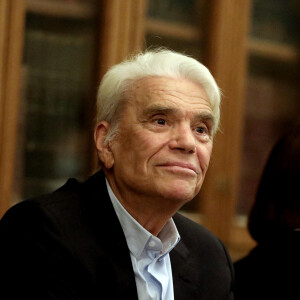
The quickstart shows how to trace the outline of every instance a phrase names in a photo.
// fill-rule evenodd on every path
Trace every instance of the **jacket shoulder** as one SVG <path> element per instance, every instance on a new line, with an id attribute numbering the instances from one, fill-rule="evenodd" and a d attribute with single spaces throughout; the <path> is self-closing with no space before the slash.
<path id="1" fill-rule="evenodd" d="M 173 218 L 176 225 L 182 238 L 187 243 L 192 247 L 193 245 L 201 243 L 201 244 L 205 243 L 206 245 L 210 245 L 213 247 L 220 247 L 220 245 L 223 252 L 223 243 L 210 231 L 202 225 L 195 222 L 179 213 L 177 213 Z"/>
<path id="2" fill-rule="evenodd" d="M 43 195 L 33 198 L 25 200 L 13 206 L 6 212 L 1 220 L 1 224 L 9 222 L 11 220 L 19 220 L 19 223 L 24 217 L 26 220 L 26 224 L 29 224 L 31 219 L 37 214 L 38 215 L 42 213 L 49 214 L 61 211 L 55 208 L 62 208 L 68 206 L 74 206 L 78 205 L 79 197 L 78 192 L 80 183 L 73 179 L 69 179 L 67 183 L 57 190 L 51 193 Z"/>
<path id="3" fill-rule="evenodd" d="M 82 214 L 85 206 L 92 202 L 91 198 L 93 199 L 101 197 L 101 193 L 106 193 L 103 191 L 104 179 L 97 173 L 84 182 L 71 178 L 65 184 L 53 192 L 33 198 L 25 200 L 15 205 L 8 210 L 3 217 L 0 224 L 5 223 L 11 220 L 18 220 L 18 224 L 24 217 L 26 220 L 26 224 L 30 224 L 30 220 L 36 218 L 46 217 L 46 216 L 54 220 L 69 223 L 71 219 Z M 96 187 L 98 188 L 97 195 L 93 197 L 91 195 L 95 194 Z"/>

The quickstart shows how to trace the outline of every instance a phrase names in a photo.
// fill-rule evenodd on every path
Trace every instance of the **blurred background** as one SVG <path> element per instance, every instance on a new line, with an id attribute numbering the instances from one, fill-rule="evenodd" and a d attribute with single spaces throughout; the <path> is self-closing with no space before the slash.
<path id="1" fill-rule="evenodd" d="M 192 56 L 208 66 L 223 91 L 221 129 L 216 137 L 210 168 L 200 194 L 182 209 L 182 213 L 207 227 L 226 243 L 234 260 L 244 256 L 255 244 L 247 232 L 247 216 L 253 203 L 261 174 L 270 150 L 281 134 L 287 131 L 300 112 L 299 89 L 299 70 L 300 3 L 296 0 L 84 0 L 0 0 L 0 218 L 11 205 L 26 199 L 52 191 L 60 186 L 70 177 L 85 178 L 97 169 L 97 161 L 92 139 L 97 87 L 103 75 L 108 68 L 138 50 L 163 46 Z"/>

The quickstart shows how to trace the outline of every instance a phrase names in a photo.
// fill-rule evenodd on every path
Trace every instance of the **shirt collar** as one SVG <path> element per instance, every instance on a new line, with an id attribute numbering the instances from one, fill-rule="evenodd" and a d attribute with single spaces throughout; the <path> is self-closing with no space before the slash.
<path id="1" fill-rule="evenodd" d="M 180 241 L 180 236 L 177 229 L 175 224 L 172 218 L 168 220 L 168 221 L 158 235 L 158 237 L 154 236 L 137 222 L 126 210 L 118 200 L 114 194 L 106 178 L 106 183 L 109 195 L 116 213 L 121 225 L 126 238 L 127 243 L 130 251 L 135 257 L 139 258 L 143 251 L 147 247 L 150 240 L 156 240 L 159 238 L 162 244 L 162 248 L 161 253 L 164 255 L 170 252 L 176 245 Z"/>

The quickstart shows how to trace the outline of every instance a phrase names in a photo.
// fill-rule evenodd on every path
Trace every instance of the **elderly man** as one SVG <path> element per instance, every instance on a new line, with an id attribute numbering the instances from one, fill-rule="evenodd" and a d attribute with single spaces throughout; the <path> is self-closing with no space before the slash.
<path id="1" fill-rule="evenodd" d="M 219 120 L 220 92 L 208 69 L 192 58 L 165 49 L 140 54 L 110 69 L 104 77 L 100 85 L 97 103 L 97 121 L 94 136 L 101 169 L 84 183 L 71 179 L 62 187 L 51 194 L 20 203 L 8 211 L 0 223 L 1 259 L 1 273 L 6 277 L 0 281 L 4 289 L 11 287 L 7 299 L 96 299 L 232 299 L 232 284 L 233 278 L 231 261 L 223 244 L 206 229 L 182 216 L 176 212 L 199 192 L 208 167 L 212 149 L 214 133 L 217 129 Z"/>

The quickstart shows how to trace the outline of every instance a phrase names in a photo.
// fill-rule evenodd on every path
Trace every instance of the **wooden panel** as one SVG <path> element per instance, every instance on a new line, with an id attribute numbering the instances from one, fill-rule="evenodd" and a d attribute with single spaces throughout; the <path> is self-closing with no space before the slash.
<path id="1" fill-rule="evenodd" d="M 236 261 L 247 255 L 251 249 L 252 249 L 258 244 L 254 240 L 250 235 L 247 229 L 248 228 L 237 226 L 233 226 L 231 230 L 230 239 L 229 244 L 228 242 L 228 247 L 231 257 L 233 261 Z"/>
<path id="2" fill-rule="evenodd" d="M 4 191 L 6 187 L 3 176 L 4 176 L 3 164 L 4 144 L 3 135 L 4 137 L 4 127 L 5 123 L 4 116 L 4 104 L 6 87 L 5 78 L 7 58 L 8 33 L 7 31 L 8 24 L 8 16 L 9 0 L 1 0 L 0 3 L 0 218 L 7 209 L 8 207 L 7 203 L 4 197 Z"/>
<path id="3" fill-rule="evenodd" d="M 179 39 L 192 42 L 200 39 L 201 33 L 199 29 L 194 26 L 189 25 L 185 24 L 172 23 L 167 21 L 156 19 L 147 19 L 146 24 L 146 29 L 148 34 L 152 34 L 157 35 L 170 37 L 175 39 Z"/>
<path id="4" fill-rule="evenodd" d="M 4 100 L 5 92 L 5 86 L 4 82 L 7 57 L 8 34 L 7 29 L 8 23 L 7 25 L 8 19 L 7 13 L 8 15 L 9 0 L 4 0 L 0 1 L 0 141 L 2 141 L 3 127 Z M 3 146 L 1 142 L 0 145 L 0 150 L 2 146 Z M 0 152 L 1 154 L 1 149 Z"/>
<path id="5" fill-rule="evenodd" d="M 100 18 L 99 43 L 99 76 L 100 78 L 104 75 L 108 68 L 114 64 L 117 60 L 118 42 L 117 38 L 119 35 L 119 14 L 118 16 L 119 8 L 119 0 L 104 0 L 102 6 L 102 10 Z"/>
<path id="6" fill-rule="evenodd" d="M 99 70 L 100 78 L 104 75 L 108 68 L 115 64 L 121 62 L 126 57 L 134 52 L 143 48 L 145 14 L 147 1 L 145 0 L 130 0 L 126 1 L 112 0 L 104 0 L 100 26 L 99 41 L 100 44 L 99 49 L 100 52 L 99 57 Z"/>
<path id="7" fill-rule="evenodd" d="M 9 208 L 11 199 L 13 176 L 14 176 L 15 144 L 16 144 L 18 109 L 20 89 L 20 78 L 22 54 L 24 23 L 24 16 L 25 8 L 23 0 L 9 0 L 7 1 L 1 1 L 1 9 L 0 13 L 1 25 L 1 42 L 0 46 L 1 74 L 1 104 L 2 108 L 0 116 L 0 204 L 0 217 Z"/>
<path id="8" fill-rule="evenodd" d="M 251 38 L 248 43 L 248 48 L 250 53 L 252 54 L 267 58 L 281 61 L 289 63 L 297 63 L 299 57 L 298 48 L 295 46 L 291 45 L 287 45 L 282 43 L 254 38 Z"/>
<path id="9" fill-rule="evenodd" d="M 250 16 L 250 1 L 246 0 L 242 1 L 238 0 L 215 0 L 210 2 L 210 15 L 207 20 L 210 20 L 207 43 L 208 47 L 207 51 L 208 57 L 207 63 L 223 92 L 223 98 L 221 114 L 221 131 L 216 135 L 211 165 L 202 190 L 201 197 L 203 200 L 204 224 L 223 240 L 228 243 L 230 236 L 230 230 L 232 227 L 232 219 L 235 209 L 237 199 L 239 182 L 239 168 L 241 152 L 241 141 L 243 125 L 244 98 L 246 74 L 247 40 Z"/>
<path id="10" fill-rule="evenodd" d="M 132 0 L 131 3 L 132 12 L 131 16 L 130 37 L 130 45 L 129 50 L 128 48 L 129 53 L 135 52 L 141 50 L 143 50 L 145 46 L 145 39 L 144 41 L 145 33 L 145 18 L 147 6 L 147 0 Z"/>
<path id="11" fill-rule="evenodd" d="M 26 11 L 29 12 L 51 16 L 60 17 L 66 17 L 80 19 L 87 19 L 92 18 L 96 15 L 96 11 L 91 3 L 82 1 L 63 1 L 41 0 L 26 0 Z"/>

